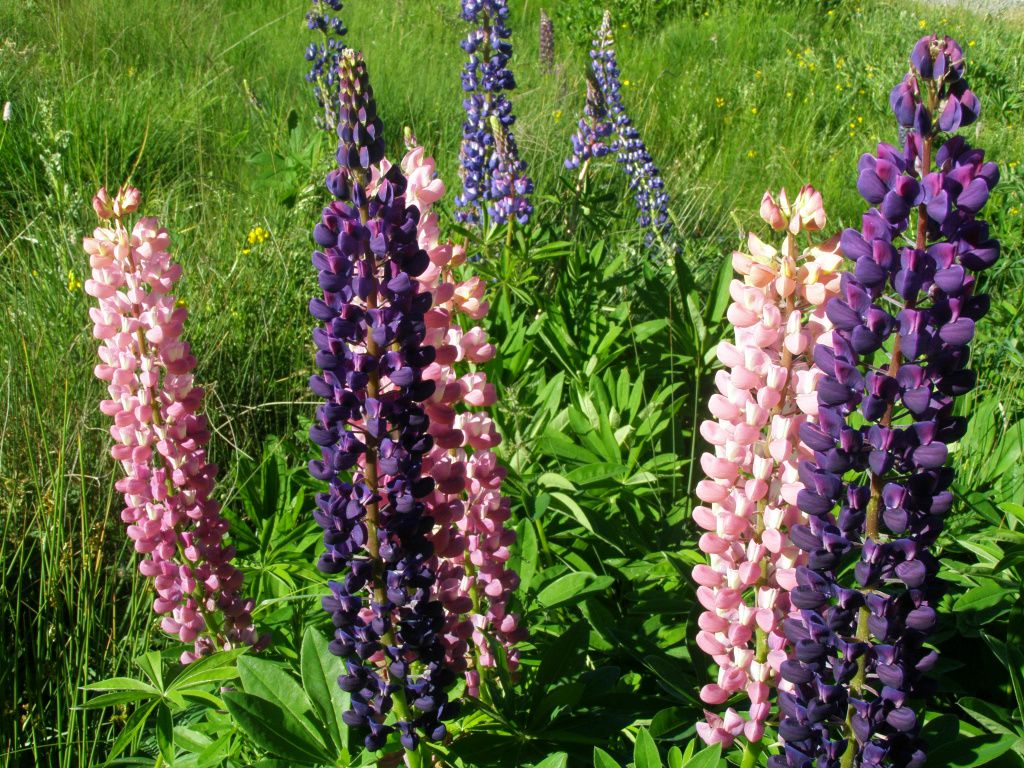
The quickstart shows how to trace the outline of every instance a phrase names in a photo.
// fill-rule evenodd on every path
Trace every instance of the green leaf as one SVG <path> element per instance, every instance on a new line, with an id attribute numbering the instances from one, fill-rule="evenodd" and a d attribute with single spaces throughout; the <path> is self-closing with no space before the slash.
<path id="1" fill-rule="evenodd" d="M 523 595 L 528 592 L 532 584 L 537 568 L 539 556 L 538 538 L 533 523 L 530 519 L 524 519 L 519 527 L 516 543 L 519 545 L 520 554 L 519 563 L 520 588 Z"/>
<path id="2" fill-rule="evenodd" d="M 238 658 L 249 651 L 247 647 L 225 651 L 221 651 L 199 659 L 184 667 L 174 678 L 168 686 L 167 690 L 180 690 L 213 682 L 220 682 L 237 678 L 238 672 L 235 663 Z"/>
<path id="3" fill-rule="evenodd" d="M 80 709 L 87 710 L 105 708 L 122 704 L 126 704 L 151 699 L 158 700 L 161 694 L 141 691 L 116 691 L 113 692 L 101 694 L 90 699 L 79 707 Z"/>
<path id="4" fill-rule="evenodd" d="M 570 471 L 566 476 L 574 483 L 585 486 L 624 475 L 627 471 L 626 467 L 614 462 L 599 462 L 584 465 Z M 617 449 L 617 444 L 613 447 Z"/>
<path id="5" fill-rule="evenodd" d="M 668 755 L 668 768 L 683 768 L 683 754 L 677 745 L 670 748 Z"/>
<path id="6" fill-rule="evenodd" d="M 621 768 L 621 766 L 606 752 L 598 747 L 594 748 L 593 758 L 594 768 Z"/>
<path id="7" fill-rule="evenodd" d="M 545 649 L 537 674 L 538 693 L 549 685 L 565 678 L 571 678 L 583 670 L 587 653 L 589 629 L 585 622 L 580 621 L 573 625 Z"/>
<path id="8" fill-rule="evenodd" d="M 634 746 L 634 758 L 635 768 L 661 768 L 661 759 L 656 745 L 648 730 L 644 728 L 640 728 Z"/>
<path id="9" fill-rule="evenodd" d="M 552 492 L 552 498 L 558 500 L 561 504 L 569 510 L 573 518 L 586 530 L 593 535 L 594 529 L 588 518 L 583 510 L 575 500 L 563 493 L 559 492 Z"/>
<path id="10" fill-rule="evenodd" d="M 150 715 L 159 703 L 157 699 L 145 706 L 138 708 L 128 719 L 123 729 L 113 744 L 107 757 L 108 763 L 116 758 L 131 744 L 142 729 Z"/>
<path id="11" fill-rule="evenodd" d="M 329 653 L 327 640 L 315 627 L 309 626 L 303 635 L 300 664 L 304 688 L 321 721 L 327 726 L 327 732 L 339 752 L 348 748 L 348 726 L 341 720 L 341 713 L 349 708 L 349 694 L 339 688 L 337 680 L 344 670 L 341 660 Z"/>
<path id="12" fill-rule="evenodd" d="M 979 737 L 960 737 L 950 742 L 935 746 L 928 755 L 929 764 L 946 768 L 974 768 L 985 765 L 1011 749 L 1018 740 L 1016 735 L 988 735 Z"/>
<path id="13" fill-rule="evenodd" d="M 173 766 L 175 754 L 174 744 L 173 721 L 172 715 L 168 706 L 161 704 L 157 710 L 156 731 L 157 743 L 160 754 L 167 765 Z"/>
<path id="14" fill-rule="evenodd" d="M 225 705 L 237 724 L 257 745 L 279 757 L 307 766 L 331 762 L 333 757 L 327 754 L 323 743 L 311 737 L 307 727 L 298 722 L 294 715 L 272 702 L 254 695 L 237 691 L 224 693 Z"/>
<path id="15" fill-rule="evenodd" d="M 547 488 L 557 488 L 572 491 L 576 491 L 576 486 L 562 475 L 551 472 L 547 472 L 540 475 L 537 479 L 538 484 Z"/>
<path id="16" fill-rule="evenodd" d="M 615 582 L 611 576 L 600 576 L 585 572 L 572 572 L 562 576 L 544 588 L 537 596 L 538 602 L 546 608 L 551 608 L 571 602 L 575 603 L 581 600 L 589 594 L 605 590 Z"/>
<path id="17" fill-rule="evenodd" d="M 535 768 L 566 768 L 567 764 L 567 753 L 561 752 L 549 756 L 541 762 L 536 764 Z"/>
<path id="18" fill-rule="evenodd" d="M 953 612 L 963 612 L 978 611 L 998 605 L 1012 590 L 994 581 L 988 581 L 969 590 L 960 597 L 953 606 Z"/>
<path id="19" fill-rule="evenodd" d="M 128 677 L 116 677 L 87 684 L 82 687 L 86 690 L 105 691 L 137 691 L 151 693 L 155 695 L 159 694 L 158 690 L 148 683 Z"/>
<path id="20" fill-rule="evenodd" d="M 705 321 L 707 325 L 717 325 L 725 316 L 730 300 L 729 290 L 734 274 L 731 258 L 723 258 L 712 290 L 711 297 L 706 309 Z"/>
<path id="21" fill-rule="evenodd" d="M 302 689 L 290 674 L 279 664 L 267 660 L 249 656 L 239 660 L 238 665 L 239 675 L 245 692 L 273 702 L 296 717 L 300 721 L 306 720 L 306 714 L 313 708 Z"/>
<path id="22" fill-rule="evenodd" d="M 222 735 L 209 746 L 196 755 L 196 768 L 210 768 L 223 765 L 226 758 L 230 752 L 231 746 L 232 733 L 229 732 Z"/>
<path id="23" fill-rule="evenodd" d="M 721 760 L 721 744 L 715 744 L 704 749 L 693 756 L 689 761 L 685 763 L 685 768 L 717 768 Z M 935 765 L 941 765 L 941 763 L 935 763 Z"/>

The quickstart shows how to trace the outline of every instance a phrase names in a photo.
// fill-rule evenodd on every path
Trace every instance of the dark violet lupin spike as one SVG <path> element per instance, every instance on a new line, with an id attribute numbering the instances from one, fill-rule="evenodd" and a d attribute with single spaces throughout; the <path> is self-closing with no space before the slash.
<path id="1" fill-rule="evenodd" d="M 431 594 L 436 577 L 432 569 L 433 549 L 427 535 L 434 525 L 422 499 L 433 490 L 433 480 L 422 473 L 422 457 L 433 445 L 422 403 L 435 388 L 421 373 L 434 359 L 434 348 L 423 343 L 431 294 L 417 292 L 414 279 L 429 265 L 427 255 L 417 244 L 418 209 L 405 203 L 406 179 L 396 164 L 369 190 L 370 171 L 384 158 L 382 128 L 361 55 L 348 49 L 341 56 L 338 73 L 340 88 L 338 167 L 328 175 L 327 187 L 337 199 L 326 208 L 312 235 L 320 249 L 312 255 L 323 294 L 310 302 L 310 312 L 321 324 L 314 332 L 318 372 L 310 381 L 311 390 L 326 401 L 318 409 L 309 436 L 321 449 L 321 458 L 309 464 L 313 476 L 328 483 L 329 491 L 318 494 L 315 518 L 324 531 L 325 549 L 317 566 L 324 572 L 340 576 L 322 602 L 336 629 L 329 650 L 347 661 L 338 685 L 351 694 L 351 708 L 342 715 L 347 725 L 367 727 L 366 748 L 378 750 L 396 728 L 406 749 L 415 750 L 420 738 L 435 740 L 445 737 L 444 722 L 457 711 L 446 692 L 456 676 L 446 667 L 442 639 L 443 607 Z M 398 720 L 384 722 L 393 710 Z"/>
<path id="2" fill-rule="evenodd" d="M 996 261 L 1000 248 L 978 215 L 998 177 L 998 169 L 960 136 L 941 136 L 976 120 L 980 106 L 963 79 L 963 51 L 953 39 L 929 36 L 915 44 L 909 74 L 893 89 L 889 102 L 906 135 L 903 150 L 883 143 L 859 161 L 858 190 L 873 207 L 863 217 L 861 229 L 844 231 L 840 244 L 853 269 L 843 277 L 843 291 L 826 309 L 836 326 L 830 347 L 819 347 L 814 358 L 825 373 L 818 390 L 820 426 L 804 430 L 816 457 L 801 474 L 806 486 L 797 503 L 810 517 L 807 529 L 794 532 L 794 541 L 809 554 L 808 566 L 798 569 L 793 601 L 802 611 L 785 625 L 787 637 L 797 648 L 797 659 L 784 663 L 781 675 L 795 686 L 786 696 L 779 731 L 786 749 L 769 760 L 769 768 L 921 768 L 927 756 L 920 735 L 921 721 L 910 700 L 927 696 L 932 686 L 926 675 L 938 657 L 925 645 L 936 620 L 935 607 L 942 592 L 933 547 L 953 501 L 947 444 L 963 435 L 966 420 L 954 414 L 954 398 L 974 387 L 975 375 L 966 368 L 975 325 L 988 310 L 987 296 L 976 293 L 976 274 Z M 854 556 L 853 579 L 839 577 Z"/>

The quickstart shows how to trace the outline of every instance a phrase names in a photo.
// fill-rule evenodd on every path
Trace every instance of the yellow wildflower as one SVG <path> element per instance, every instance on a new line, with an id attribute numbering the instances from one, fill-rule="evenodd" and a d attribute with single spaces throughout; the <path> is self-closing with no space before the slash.
<path id="1" fill-rule="evenodd" d="M 748 159 L 749 158 L 753 158 L 757 156 L 757 154 L 756 150 L 752 149 L 750 149 L 747 154 Z"/>
<path id="2" fill-rule="evenodd" d="M 269 231 L 258 225 L 250 230 L 247 236 L 247 244 L 250 246 L 261 244 L 271 237 Z"/>
<path id="3" fill-rule="evenodd" d="M 720 108 L 724 108 L 725 102 L 724 98 L 720 97 L 715 97 L 715 103 L 716 107 Z"/>
<path id="4" fill-rule="evenodd" d="M 920 29 L 925 29 L 927 26 L 927 21 L 924 19 L 920 19 L 918 25 Z"/>
<path id="5" fill-rule="evenodd" d="M 70 293 L 76 291 L 82 288 L 82 284 L 73 271 L 69 269 L 67 281 L 67 289 Z"/>
<path id="6" fill-rule="evenodd" d="M 751 114 L 756 115 L 758 114 L 758 107 L 754 106 L 755 107 L 751 107 Z"/>

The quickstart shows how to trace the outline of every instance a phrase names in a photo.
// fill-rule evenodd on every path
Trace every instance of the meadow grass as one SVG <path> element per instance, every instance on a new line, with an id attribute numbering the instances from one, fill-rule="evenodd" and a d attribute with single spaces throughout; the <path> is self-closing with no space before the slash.
<path id="1" fill-rule="evenodd" d="M 101 183 L 116 186 L 130 177 L 145 193 L 144 209 L 169 225 L 185 274 L 180 293 L 192 312 L 186 331 L 196 353 L 215 434 L 212 452 L 230 474 L 233 451 L 255 455 L 264 436 L 293 430 L 297 413 L 307 411 L 305 384 L 311 365 L 305 304 L 315 285 L 307 260 L 309 226 L 319 204 L 317 170 L 329 154 L 329 142 L 311 127 L 315 109 L 305 81 L 303 2 L 212 0 L 128 4 L 114 0 L 15 0 L 0 5 L 0 102 L 12 103 L 12 120 L 0 126 L 0 490 L 0 765 L 94 765 L 117 724 L 108 715 L 76 710 L 86 681 L 126 671 L 128 660 L 155 641 L 151 614 L 123 534 L 104 418 L 95 411 L 103 389 L 92 375 L 96 343 L 90 336 L 81 238 L 94 224 L 88 198 Z M 1024 187 L 1017 163 L 1024 153 L 1024 32 L 1019 24 L 894 2 L 783 3 L 734 1 L 651 28 L 616 20 L 626 101 L 667 181 L 675 219 L 689 242 L 687 253 L 710 268 L 735 245 L 739 229 L 753 223 L 763 188 L 811 181 L 822 190 L 834 221 L 853 225 L 863 206 L 852 183 L 857 156 L 895 135 L 886 96 L 906 66 L 901 56 L 923 27 L 952 33 L 969 47 L 972 84 L 986 105 L 976 138 L 1003 167 L 1004 181 L 990 203 L 995 226 L 1009 247 L 993 329 L 980 347 L 989 387 L 1019 412 L 1021 273 L 1012 254 L 1021 242 Z M 393 147 L 410 124 L 454 187 L 461 125 L 458 41 L 464 31 L 454 0 L 394 0 L 388 5 L 352 0 L 345 12 L 351 46 L 364 49 Z M 537 0 L 515 0 L 516 137 L 537 184 L 540 218 L 557 223 L 560 167 L 582 102 L 587 47 L 558 35 L 556 74 L 546 76 L 537 64 Z M 270 230 L 270 240 L 252 246 L 246 235 L 256 225 Z M 598 181 L 622 189 L 617 173 L 605 172 Z M 622 221 L 631 221 L 630 201 L 622 194 Z M 568 0 L 546 2 L 556 19 Z"/>

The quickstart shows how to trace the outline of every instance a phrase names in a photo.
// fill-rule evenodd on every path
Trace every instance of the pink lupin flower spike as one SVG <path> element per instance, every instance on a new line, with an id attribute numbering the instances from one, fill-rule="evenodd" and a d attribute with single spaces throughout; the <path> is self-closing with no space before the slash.
<path id="1" fill-rule="evenodd" d="M 235 548 L 223 544 L 229 527 L 211 495 L 218 468 L 205 460 L 209 436 L 205 416 L 200 414 L 203 391 L 193 385 L 194 358 L 181 336 L 188 310 L 178 305 L 172 291 L 183 270 L 168 254 L 169 236 L 155 218 L 140 218 L 129 233 L 123 218 L 137 210 L 141 195 L 136 188 L 122 188 L 113 198 L 103 187 L 92 200 L 93 209 L 109 225 L 97 228 L 83 243 L 93 274 L 84 290 L 99 301 L 90 311 L 94 336 L 101 341 L 95 375 L 106 383 L 110 399 L 101 401 L 100 411 L 113 418 L 111 453 L 126 473 L 116 484 L 127 504 L 121 515 L 136 551 L 143 555 L 138 570 L 152 580 L 157 594 L 152 608 L 161 618 L 161 629 L 194 647 L 180 655 L 185 664 L 213 651 L 243 645 L 264 646 L 269 639 L 258 637 L 251 618 L 253 601 L 240 598 L 243 576 L 231 563 Z"/>
<path id="2" fill-rule="evenodd" d="M 787 591 L 795 585 L 795 569 L 803 557 L 786 532 L 804 517 L 795 504 L 801 485 L 797 470 L 798 462 L 813 455 L 797 435 L 801 423 L 815 420 L 817 409 L 815 386 L 820 374 L 811 362 L 810 349 L 830 328 L 823 306 L 839 289 L 837 239 L 798 251 L 797 235 L 822 229 L 826 220 L 820 193 L 805 185 L 791 205 L 783 189 L 777 200 L 767 191 L 760 206 L 761 217 L 775 230 L 786 235 L 780 251 L 750 233 L 747 252 L 734 252 L 732 265 L 742 279 L 732 280 L 727 318 L 735 329 L 733 341 L 721 341 L 716 352 L 724 367 L 715 375 L 717 390 L 708 403 L 713 418 L 701 424 L 701 434 L 714 449 L 700 457 L 705 478 L 698 483 L 696 494 L 703 503 L 692 514 L 704 532 L 699 543 L 709 562 L 695 566 L 692 574 L 703 610 L 696 644 L 718 664 L 718 678 L 699 693 L 707 705 L 721 705 L 741 691 L 750 702 L 746 719 L 730 706 L 723 717 L 710 712 L 696 730 L 707 743 L 729 745 L 741 734 L 750 742 L 760 741 L 772 706 L 772 689 L 789 685 L 779 677 L 780 666 L 789 656 L 781 625 L 791 610 Z"/>
<path id="3" fill-rule="evenodd" d="M 446 611 L 445 641 L 450 664 L 465 672 L 468 694 L 479 697 L 481 670 L 499 666 L 490 638 L 497 641 L 509 669 L 516 672 L 519 657 L 516 645 L 525 635 L 517 615 L 508 611 L 509 598 L 520 582 L 517 574 L 506 566 L 516 532 L 505 526 L 510 516 L 510 502 L 500 491 L 506 472 L 492 452 L 502 439 L 486 409 L 497 400 L 496 388 L 474 367 L 493 358 L 496 350 L 481 326 L 472 323 L 466 331 L 458 316 L 479 322 L 489 311 L 484 281 L 474 275 L 460 281 L 454 271 L 467 260 L 463 247 L 440 240 L 437 214 L 430 207 L 445 194 L 445 184 L 437 177 L 435 162 L 412 140 L 401 165 L 409 181 L 406 198 L 421 211 L 418 233 L 419 244 L 428 254 L 431 264 L 418 279 L 421 290 L 433 294 L 433 306 L 426 315 L 427 342 L 436 348 L 436 360 L 423 374 L 437 383 L 435 393 L 425 404 L 435 445 L 424 461 L 424 472 L 435 478 L 435 492 L 426 500 L 435 519 L 434 544 L 438 564 L 437 591 Z"/>

